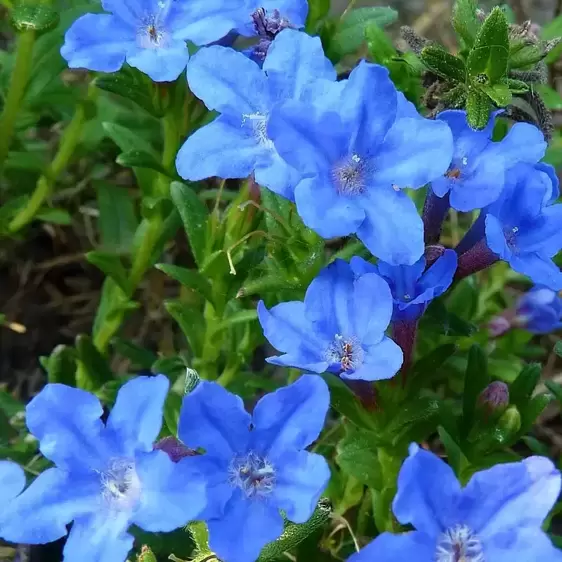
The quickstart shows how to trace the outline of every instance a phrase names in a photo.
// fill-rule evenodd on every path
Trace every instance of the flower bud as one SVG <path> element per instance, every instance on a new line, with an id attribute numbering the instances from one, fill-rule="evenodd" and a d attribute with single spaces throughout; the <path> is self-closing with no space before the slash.
<path id="1" fill-rule="evenodd" d="M 494 381 L 485 388 L 478 397 L 478 404 L 487 416 L 499 416 L 504 413 L 509 405 L 509 388 L 504 382 L 498 381 Z"/>
<path id="2" fill-rule="evenodd" d="M 186 447 L 183 443 L 173 436 L 169 436 L 161 439 L 154 446 L 154 450 L 161 450 L 167 453 L 171 460 L 176 463 L 180 461 L 183 458 L 189 456 L 194 456 L 198 454 L 196 451 Z"/>
<path id="3" fill-rule="evenodd" d="M 140 553 L 137 557 L 137 562 L 157 562 L 157 560 L 154 554 L 150 548 L 149 546 L 143 545 Z"/>
<path id="4" fill-rule="evenodd" d="M 512 438 L 521 428 L 521 416 L 516 406 L 512 405 L 505 411 L 498 421 L 498 429 L 501 433 L 503 438 L 502 441 L 505 442 Z"/>

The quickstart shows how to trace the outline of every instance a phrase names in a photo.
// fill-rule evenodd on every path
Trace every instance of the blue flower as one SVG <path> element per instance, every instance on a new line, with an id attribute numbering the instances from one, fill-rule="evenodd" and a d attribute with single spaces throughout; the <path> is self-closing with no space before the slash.
<path id="1" fill-rule="evenodd" d="M 518 163 L 536 163 L 544 156 L 547 144 L 541 131 L 535 126 L 525 123 L 516 123 L 501 142 L 492 142 L 492 136 L 497 112 L 493 113 L 486 127 L 482 130 L 476 131 L 469 126 L 466 120 L 466 111 L 450 110 L 440 114 L 437 118 L 448 124 L 453 134 L 454 142 L 454 154 L 448 170 L 443 176 L 435 179 L 431 185 L 433 191 L 438 197 L 443 197 L 450 192 L 450 205 L 460 211 L 468 211 L 485 207 L 498 199 L 506 182 L 509 168 Z"/>
<path id="2" fill-rule="evenodd" d="M 176 164 L 178 172 L 183 178 L 194 181 L 214 176 L 225 178 L 246 178 L 253 172 L 258 183 L 288 198 L 292 198 L 292 187 L 299 181 L 299 175 L 279 156 L 267 134 L 267 121 L 274 105 L 286 99 L 312 95 L 311 82 L 335 84 L 336 74 L 332 65 L 324 55 L 320 39 L 287 28 L 280 33 L 272 44 L 262 69 L 241 53 L 219 46 L 213 46 L 199 51 L 190 62 L 188 69 L 188 80 L 191 90 L 211 109 L 222 113 L 219 117 L 190 136 L 178 153 Z"/>
<path id="3" fill-rule="evenodd" d="M 553 192 L 557 192 L 557 185 L 553 186 L 550 174 L 537 167 L 518 165 L 509 171 L 509 180 L 499 200 L 488 208 L 485 217 L 485 231 L 487 246 L 501 259 L 508 262 L 512 268 L 519 273 L 529 276 L 535 283 L 544 285 L 554 290 L 562 290 L 562 274 L 551 258 L 562 248 L 562 205 L 547 204 L 552 200 Z"/>
<path id="4" fill-rule="evenodd" d="M 125 62 L 143 72 L 155 81 L 174 81 L 185 68 L 189 58 L 185 34 L 188 21 L 186 10 L 189 3 L 172 0 L 102 0 L 103 9 L 111 13 L 97 14 L 87 13 L 76 20 L 65 34 L 65 42 L 61 49 L 61 54 L 67 61 L 70 68 L 85 68 L 96 71 L 114 72 L 120 69 Z"/>
<path id="5" fill-rule="evenodd" d="M 398 535 L 383 533 L 360 552 L 350 557 L 349 562 L 397 562 L 405 560 L 420 562 L 527 562 L 543 560 L 558 562 L 562 561 L 562 551 L 556 549 L 540 527 L 557 500 L 560 489 L 560 474 L 549 459 L 538 457 L 530 457 L 520 462 L 498 465 L 475 474 L 463 489 L 450 468 L 436 456 L 413 445 L 399 475 L 398 490 L 392 509 L 400 523 L 414 526 L 414 531 Z"/>
<path id="6" fill-rule="evenodd" d="M 88 392 L 60 384 L 49 384 L 27 405 L 26 418 L 29 430 L 39 440 L 41 453 L 56 465 L 40 474 L 30 486 L 11 503 L 7 519 L 2 525 L 2 534 L 6 540 L 20 543 L 39 544 L 57 540 L 67 534 L 67 525 L 74 520 L 64 551 L 67 562 L 118 562 L 125 559 L 133 544 L 133 537 L 126 531 L 132 523 L 149 532 L 171 531 L 197 517 L 206 505 L 205 485 L 199 474 L 192 471 L 188 465 L 172 462 L 165 452 L 152 449 L 161 427 L 163 407 L 169 385 L 167 378 L 161 375 L 155 377 L 138 377 L 125 384 L 119 391 L 115 405 L 105 425 L 100 418 L 104 410 L 97 398 Z"/>
<path id="7" fill-rule="evenodd" d="M 178 435 L 188 447 L 205 449 L 205 454 L 184 459 L 180 462 L 196 467 L 205 477 L 208 484 L 209 504 L 201 518 L 207 521 L 210 537 L 209 546 L 220 558 L 230 562 L 252 562 L 257 559 L 262 548 L 282 534 L 284 525 L 280 510 L 294 523 L 304 523 L 310 518 L 330 477 L 329 465 L 322 456 L 303 450 L 318 437 L 323 427 L 330 400 L 328 387 L 319 376 L 304 375 L 294 383 L 262 398 L 255 407 L 252 416 L 245 411 L 242 400 L 216 383 L 203 381 L 184 399 L 180 415 Z"/>
<path id="8" fill-rule="evenodd" d="M 305 224 L 325 238 L 344 236 L 355 233 L 374 255 L 391 264 L 413 264 L 420 258 L 424 250 L 422 222 L 413 202 L 402 189 L 408 187 L 416 189 L 446 173 L 452 154 L 452 135 L 446 123 L 411 116 L 411 107 L 398 95 L 386 69 L 363 61 L 352 72 L 348 80 L 340 83 L 339 95 L 333 97 L 333 102 L 315 106 L 305 100 L 287 101 L 273 110 L 268 126 L 268 133 L 280 155 L 301 174 L 301 180 L 293 191 L 297 209 Z"/>
<path id="9" fill-rule="evenodd" d="M 521 297 L 517 304 L 515 323 L 533 333 L 540 334 L 546 334 L 558 330 L 562 328 L 562 298 L 558 292 L 545 287 L 535 286 Z"/>
<path id="10" fill-rule="evenodd" d="M 380 260 L 375 266 L 358 257 L 351 258 L 351 267 L 356 275 L 374 271 L 389 283 L 394 303 L 394 308 L 392 320 L 395 322 L 416 320 L 423 314 L 431 301 L 445 292 L 451 284 L 457 265 L 457 254 L 452 250 L 446 250 L 426 271 L 426 261 L 424 256 L 413 265 L 392 266 Z"/>
<path id="11" fill-rule="evenodd" d="M 12 500 L 18 496 L 25 487 L 26 480 L 24 472 L 20 466 L 12 461 L 0 460 L 0 505 L 2 505 L 0 512 L 0 537 L 3 537 L 3 523 L 9 515 L 9 511 L 8 507 Z"/>
<path id="12" fill-rule="evenodd" d="M 278 31 L 277 26 L 299 28 L 304 27 L 308 11 L 308 4 L 306 0 L 187 0 L 190 15 L 187 36 L 195 45 L 207 45 L 219 40 L 232 31 L 246 37 L 260 36 L 264 39 L 264 31 L 274 34 Z M 259 27 L 262 22 L 266 25 L 264 30 Z"/>
<path id="13" fill-rule="evenodd" d="M 369 273 L 356 277 L 348 263 L 338 259 L 320 272 L 307 289 L 304 302 L 297 301 L 282 303 L 268 311 L 262 301 L 258 304 L 258 315 L 265 336 L 273 346 L 285 354 L 267 359 L 272 364 L 303 369 L 315 373 L 332 372 L 348 379 L 379 380 L 393 377 L 402 364 L 402 351 L 385 333 L 392 315 L 392 298 L 388 284 L 375 273 Z"/>

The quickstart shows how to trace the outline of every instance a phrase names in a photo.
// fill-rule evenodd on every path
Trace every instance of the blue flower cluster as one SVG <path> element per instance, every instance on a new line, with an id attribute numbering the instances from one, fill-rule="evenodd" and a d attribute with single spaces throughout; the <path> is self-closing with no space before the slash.
<path id="1" fill-rule="evenodd" d="M 133 544 L 133 536 L 127 532 L 131 524 L 151 532 L 169 532 L 194 520 L 204 520 L 208 524 L 211 548 L 226 562 L 254 562 L 264 545 L 282 535 L 284 520 L 280 511 L 291 521 L 302 523 L 310 518 L 330 477 L 330 471 L 325 458 L 305 450 L 321 433 L 329 405 L 329 391 L 321 377 L 305 375 L 292 384 L 262 398 L 251 415 L 246 412 L 241 399 L 215 383 L 202 381 L 183 401 L 178 433 L 184 444 L 199 452 L 174 458 L 154 445 L 161 428 L 164 403 L 170 383 L 164 375 L 134 378 L 120 389 L 116 402 L 105 424 L 100 420 L 103 410 L 99 400 L 88 392 L 60 384 L 49 384 L 27 406 L 26 417 L 29 430 L 39 441 L 41 453 L 56 465 L 40 474 L 24 492 L 25 478 L 21 469 L 12 462 L 0 462 L 0 498 L 3 506 L 0 518 L 0 537 L 16 543 L 39 544 L 53 541 L 67 534 L 67 524 L 74 522 L 64 549 L 65 561 L 124 562 Z"/>

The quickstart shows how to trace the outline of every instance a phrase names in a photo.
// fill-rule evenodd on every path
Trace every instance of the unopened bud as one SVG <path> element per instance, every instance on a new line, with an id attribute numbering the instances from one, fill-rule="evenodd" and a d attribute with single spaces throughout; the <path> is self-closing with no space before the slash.
<path id="1" fill-rule="evenodd" d="M 501 315 L 495 316 L 489 321 L 487 328 L 491 337 L 498 337 L 504 334 L 510 330 L 513 326 L 511 318 L 514 314 L 507 315 L 506 313 L 510 311 L 505 311 L 505 313 Z"/>
<path id="2" fill-rule="evenodd" d="M 144 545 L 143 545 L 140 553 L 137 557 L 137 562 L 157 562 L 157 560 L 154 554 L 148 546 Z"/>
<path id="3" fill-rule="evenodd" d="M 189 456 L 196 456 L 198 453 L 194 450 L 187 447 L 180 441 L 176 437 L 170 436 L 162 439 L 155 443 L 154 448 L 156 450 L 161 450 L 168 454 L 169 458 L 175 463 L 179 462 L 183 458 Z"/>
<path id="4" fill-rule="evenodd" d="M 506 437 L 502 441 L 506 441 L 513 436 L 520 430 L 521 426 L 521 416 L 516 406 L 512 405 L 505 411 L 498 421 L 498 430 Z"/>
<path id="5" fill-rule="evenodd" d="M 499 416 L 505 412 L 509 405 L 509 388 L 504 382 L 498 381 L 494 381 L 485 388 L 480 394 L 478 398 L 478 403 L 487 416 Z"/>

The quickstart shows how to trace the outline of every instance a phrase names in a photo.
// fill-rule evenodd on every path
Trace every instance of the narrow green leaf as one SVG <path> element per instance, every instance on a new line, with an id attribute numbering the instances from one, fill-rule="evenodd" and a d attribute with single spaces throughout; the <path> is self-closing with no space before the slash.
<path id="1" fill-rule="evenodd" d="M 121 187 L 115 186 L 105 182 L 96 182 L 95 186 L 97 194 L 98 204 L 100 214 L 99 219 L 99 224 L 102 246 L 102 250 L 117 253 L 130 253 L 135 233 L 138 227 L 138 222 L 133 201 L 127 190 Z"/>
<path id="2" fill-rule="evenodd" d="M 463 464 L 467 462 L 465 457 L 460 447 L 449 433 L 440 425 L 438 429 L 439 436 L 444 446 L 447 453 L 449 466 L 450 465 L 457 476 L 460 474 Z"/>
<path id="3" fill-rule="evenodd" d="M 164 406 L 164 420 L 169 431 L 172 436 L 177 436 L 179 419 L 179 415 L 182 403 L 182 397 L 175 392 L 172 391 L 168 393 Z"/>
<path id="4" fill-rule="evenodd" d="M 422 60 L 429 70 L 442 77 L 448 80 L 464 83 L 466 80 L 466 70 L 464 62 L 459 58 L 452 55 L 443 48 L 433 45 L 429 45 L 422 50 L 421 55 Z"/>
<path id="5" fill-rule="evenodd" d="M 465 374 L 463 398 L 463 406 L 462 435 L 467 436 L 474 423 L 477 401 L 480 394 L 490 382 L 490 378 L 488 372 L 487 357 L 482 349 L 479 345 L 475 344 L 470 349 L 468 355 L 468 361 Z"/>
<path id="6" fill-rule="evenodd" d="M 213 333 L 217 333 L 230 327 L 239 324 L 244 324 L 255 321 L 258 318 L 256 309 L 249 310 L 242 310 L 235 312 L 229 316 L 215 327 L 213 329 Z"/>
<path id="7" fill-rule="evenodd" d="M 506 81 L 506 83 L 510 90 L 512 94 L 521 94 L 525 93 L 529 90 L 529 86 L 524 82 L 520 80 L 508 78 Z"/>
<path id="8" fill-rule="evenodd" d="M 207 228 L 208 213 L 207 209 L 192 189 L 183 183 L 177 182 L 172 182 L 171 187 L 171 196 L 173 201 L 177 208 L 181 218 L 195 259 L 200 269 L 205 261 L 206 236 Z"/>
<path id="9" fill-rule="evenodd" d="M 45 222 L 62 225 L 68 225 L 72 224 L 72 217 L 69 212 L 64 209 L 56 208 L 43 208 L 36 216 L 36 218 Z"/>
<path id="10" fill-rule="evenodd" d="M 152 352 L 128 340 L 118 337 L 114 337 L 111 342 L 115 352 L 130 360 L 133 366 L 142 369 L 150 369 L 154 362 L 157 360 L 157 356 Z"/>
<path id="11" fill-rule="evenodd" d="M 480 24 L 476 15 L 476 11 L 478 6 L 476 0 L 457 0 L 454 5 L 453 10 L 453 16 L 452 20 L 455 31 L 463 41 L 467 47 L 471 47 L 473 45 L 477 35 Z"/>
<path id="12" fill-rule="evenodd" d="M 122 71 L 109 74 L 102 74 L 97 77 L 94 82 L 97 87 L 103 90 L 122 97 L 133 102 L 150 114 L 156 117 L 162 117 L 163 113 L 154 100 L 150 93 L 150 83 L 143 81 L 141 77 L 135 73 L 130 73 Z"/>
<path id="13" fill-rule="evenodd" d="M 498 107 L 505 107 L 511 103 L 512 98 L 512 94 L 507 84 L 498 83 L 491 85 L 481 85 L 480 88 Z"/>
<path id="14" fill-rule="evenodd" d="M 211 303 L 214 303 L 212 286 L 208 280 L 196 270 L 189 269 L 173 265 L 161 263 L 163 264 L 157 264 L 155 267 L 177 281 L 186 288 L 194 290 L 200 293 L 205 299 Z"/>
<path id="15" fill-rule="evenodd" d="M 407 383 L 409 392 L 416 392 L 428 384 L 429 380 L 457 350 L 458 346 L 452 343 L 447 343 L 436 348 L 429 353 L 418 360 L 413 366 L 408 377 Z"/>
<path id="16" fill-rule="evenodd" d="M 504 12 L 496 6 L 488 16 L 478 31 L 473 48 L 470 53 L 468 60 L 468 67 L 469 73 L 473 76 L 485 74 L 493 84 L 506 76 L 509 52 L 509 30 L 507 21 Z"/>
<path id="17" fill-rule="evenodd" d="M 116 163 L 124 167 L 139 168 L 145 168 L 150 169 L 173 178 L 177 177 L 169 170 L 165 170 L 159 160 L 155 158 L 152 154 L 139 150 L 131 150 L 121 153 L 116 159 Z"/>
<path id="18" fill-rule="evenodd" d="M 76 381 L 80 388 L 91 391 L 99 389 L 104 383 L 114 380 L 114 376 L 107 361 L 95 347 L 90 337 L 86 335 L 79 335 L 76 339 L 76 348 L 79 360 L 83 366 L 85 371 L 86 379 Z"/>
<path id="19" fill-rule="evenodd" d="M 476 130 L 481 130 L 486 127 L 489 120 L 489 116 L 491 107 L 489 99 L 487 95 L 481 91 L 473 87 L 471 87 L 468 94 L 466 110 L 467 110 L 467 120 L 469 125 Z"/>
<path id="20" fill-rule="evenodd" d="M 65 345 L 57 345 L 47 360 L 45 367 L 47 371 L 48 383 L 58 383 L 65 384 L 69 386 L 76 386 L 76 380 L 75 376 L 76 370 L 76 361 L 77 357 L 76 352 L 73 348 Z"/>
<path id="21" fill-rule="evenodd" d="M 319 23 L 322 20 L 328 15 L 330 8 L 330 0 L 308 0 L 308 14 L 305 27 L 305 30 L 309 33 L 313 34 L 316 30 Z"/>
<path id="22" fill-rule="evenodd" d="M 534 87 L 540 94 L 548 109 L 553 110 L 562 110 L 562 97 L 558 91 L 545 84 L 538 84 Z"/>
<path id="23" fill-rule="evenodd" d="M 165 300 L 164 306 L 169 314 L 175 319 L 190 345 L 193 355 L 197 357 L 202 353 L 203 337 L 205 329 L 205 321 L 201 313 L 193 307 L 190 307 L 178 300 Z"/>
<path id="24" fill-rule="evenodd" d="M 511 385 L 509 390 L 510 394 L 510 402 L 518 407 L 520 411 L 523 411 L 526 406 L 528 401 L 532 394 L 540 379 L 541 373 L 541 365 L 537 363 L 532 363 L 525 366 L 515 380 Z"/>
<path id="25" fill-rule="evenodd" d="M 129 287 L 129 281 L 128 276 L 119 256 L 105 252 L 93 251 L 87 253 L 85 256 L 88 262 L 94 265 L 108 276 L 114 280 L 124 293 L 128 293 Z"/>
<path id="26" fill-rule="evenodd" d="M 371 60 L 376 63 L 383 64 L 389 61 L 398 54 L 389 36 L 376 24 L 369 24 L 366 29 L 365 35 Z"/>
<path id="27" fill-rule="evenodd" d="M 526 44 L 514 53 L 512 52 L 509 58 L 509 69 L 518 69 L 527 67 L 531 68 L 544 58 L 547 54 L 544 48 L 539 45 L 532 45 Z"/>

